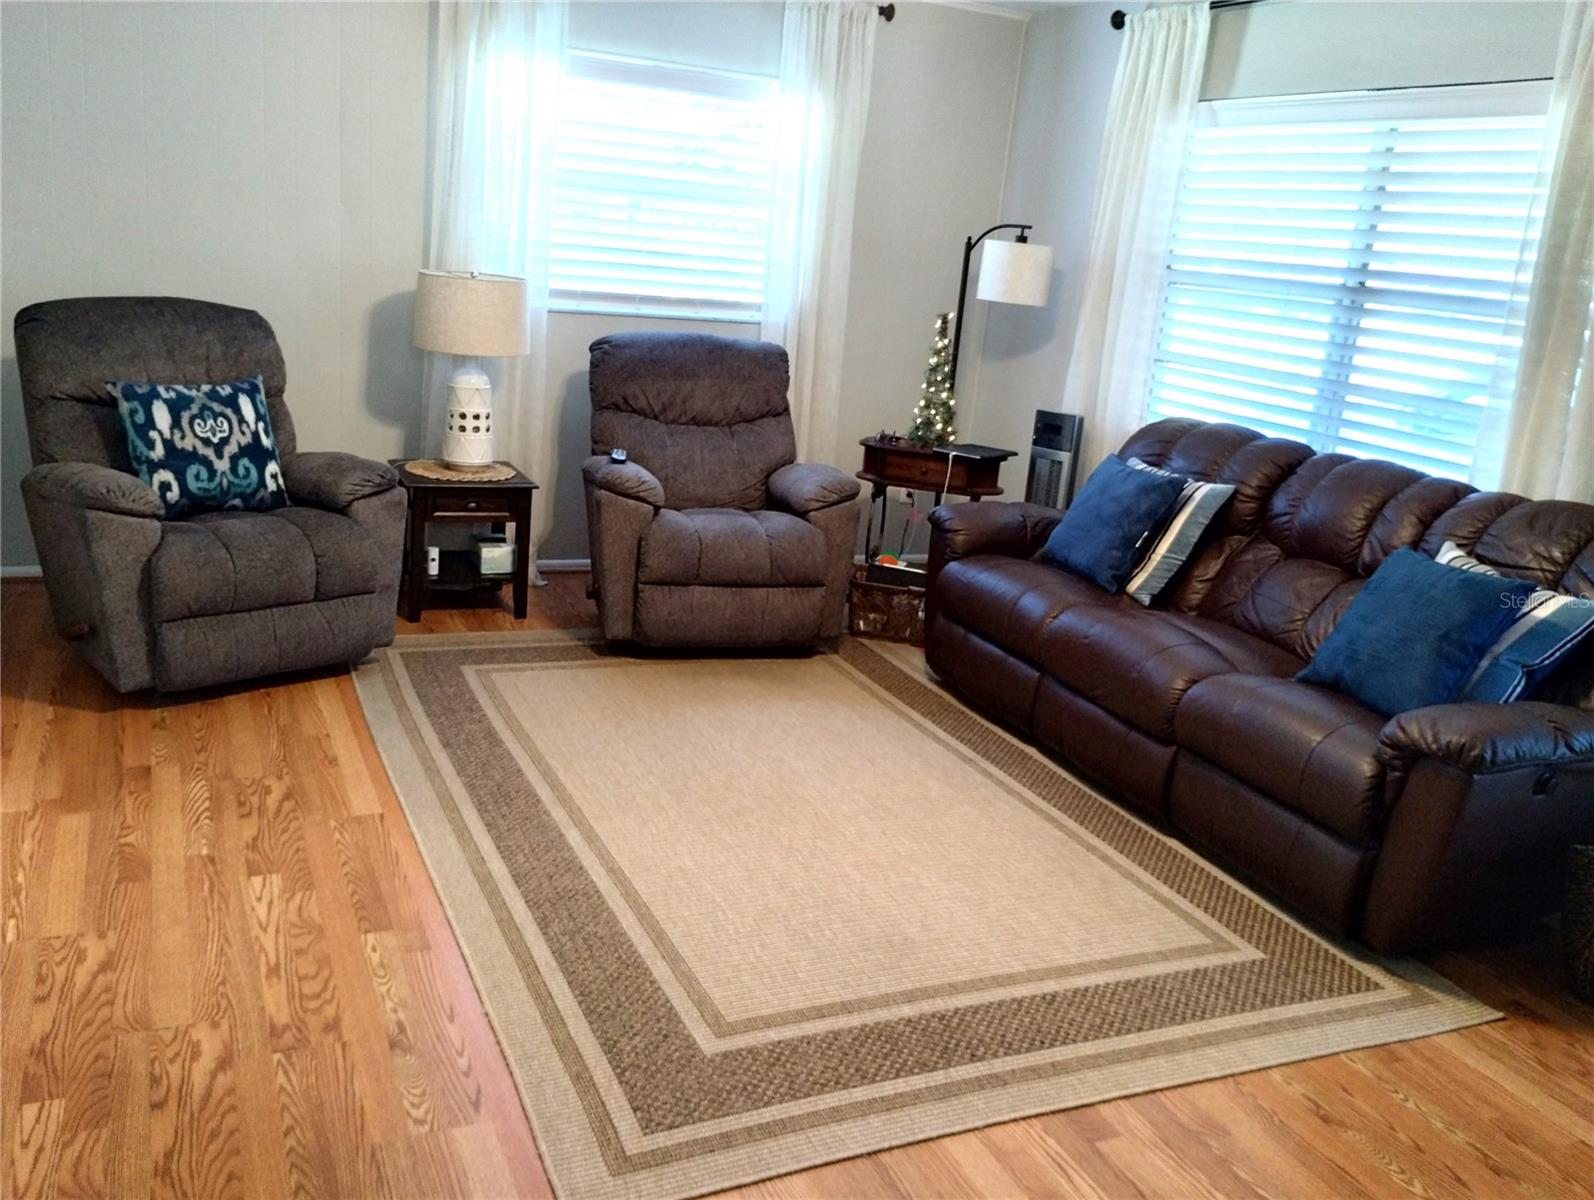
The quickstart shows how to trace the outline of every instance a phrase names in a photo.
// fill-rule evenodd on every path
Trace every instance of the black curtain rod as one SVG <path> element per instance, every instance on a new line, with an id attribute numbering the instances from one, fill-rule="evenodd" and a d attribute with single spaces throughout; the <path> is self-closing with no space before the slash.
<path id="1" fill-rule="evenodd" d="M 1231 8 L 1244 7 L 1261 2 L 1261 0 L 1211 0 L 1209 8 L 1214 11 Z M 1110 20 L 1111 27 L 1116 30 L 1121 30 L 1125 27 L 1126 15 L 1123 10 L 1114 10 L 1111 15 Z"/>
<path id="2" fill-rule="evenodd" d="M 894 19 L 896 8 L 895 3 L 889 3 L 877 6 L 877 10 L 880 16 L 888 23 Z"/>

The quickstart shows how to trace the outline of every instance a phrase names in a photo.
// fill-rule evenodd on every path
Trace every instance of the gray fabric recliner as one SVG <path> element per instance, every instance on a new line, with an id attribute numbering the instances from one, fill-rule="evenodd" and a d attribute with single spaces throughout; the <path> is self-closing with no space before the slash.
<path id="1" fill-rule="evenodd" d="M 17 353 L 33 464 L 21 486 L 56 626 L 118 691 L 189 689 L 287 671 L 356 661 L 393 638 L 406 506 L 394 472 L 384 464 L 341 452 L 297 452 L 293 422 L 284 400 L 285 366 L 271 325 L 257 312 L 190 299 L 133 297 L 56 300 L 25 307 L 14 318 Z M 224 382 L 261 375 L 290 505 L 268 512 L 224 511 L 168 522 L 155 492 L 132 473 L 121 420 L 106 382 L 116 380 L 193 384 Z"/>
<path id="2" fill-rule="evenodd" d="M 845 601 L 861 513 L 858 481 L 832 466 L 798 464 L 787 396 L 789 373 L 786 353 L 779 345 L 700 334 L 629 333 L 601 338 L 591 345 L 592 454 L 583 466 L 593 577 L 604 636 L 651 646 L 801 646 L 840 636 L 844 628 Z M 619 464 L 607 457 L 614 448 L 625 449 L 629 460 Z"/>

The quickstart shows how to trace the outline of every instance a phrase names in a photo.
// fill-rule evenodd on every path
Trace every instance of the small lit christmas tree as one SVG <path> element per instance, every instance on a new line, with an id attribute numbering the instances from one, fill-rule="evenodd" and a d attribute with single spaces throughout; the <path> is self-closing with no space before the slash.
<path id="1" fill-rule="evenodd" d="M 950 328 L 953 314 L 949 312 L 937 315 L 931 352 L 919 399 L 914 410 L 909 437 L 914 444 L 922 446 L 941 446 L 955 441 L 955 399 L 953 395 L 950 372 Z"/>

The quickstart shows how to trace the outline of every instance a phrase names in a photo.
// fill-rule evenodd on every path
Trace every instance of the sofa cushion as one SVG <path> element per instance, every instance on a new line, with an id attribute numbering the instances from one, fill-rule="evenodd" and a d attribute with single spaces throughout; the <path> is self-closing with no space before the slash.
<path id="1" fill-rule="evenodd" d="M 179 691 L 285 672 L 360 661 L 375 647 L 392 643 L 394 632 L 394 607 L 391 595 L 372 592 L 307 603 L 165 622 L 158 627 L 154 656 L 155 684 L 163 691 Z"/>
<path id="2" fill-rule="evenodd" d="M 1302 667 L 1302 661 L 1268 642 L 1228 626 L 1184 615 L 1129 606 L 1076 608 L 1057 617 L 1045 628 L 1039 662 L 1046 673 L 1137 728 L 1170 744 L 1173 740 L 1175 713 L 1184 695 L 1197 683 L 1212 676 L 1237 673 L 1288 678 Z"/>
<path id="3" fill-rule="evenodd" d="M 824 589 L 810 586 L 731 587 L 707 584 L 644 584 L 637 589 L 634 637 L 640 645 L 685 647 L 810 646 L 820 639 L 825 608 Z"/>
<path id="4" fill-rule="evenodd" d="M 796 459 L 796 443 L 788 403 L 789 371 L 786 351 L 780 345 L 704 334 L 639 331 L 601 337 L 590 346 L 591 444 L 594 456 L 620 448 L 659 480 L 670 505 L 677 508 L 727 507 L 753 511 L 768 505 L 768 476 Z"/>
<path id="5" fill-rule="evenodd" d="M 1001 555 L 978 555 L 948 563 L 935 582 L 935 610 L 1011 654 L 1038 665 L 1042 638 L 1049 623 L 1060 614 L 1078 605 L 1123 604 L 1124 596 L 1110 594 L 1085 578 L 1036 561 Z"/>
<path id="6" fill-rule="evenodd" d="M 1201 615 L 1234 625 L 1309 659 L 1332 630 L 1368 576 L 1396 549 L 1418 545 L 1433 522 L 1472 490 L 1466 484 L 1428 477 L 1391 463 L 1357 459 L 1341 454 L 1318 454 L 1306 460 L 1273 490 L 1257 537 L 1210 547 L 1211 557 L 1199 557 L 1188 572 L 1202 587 L 1175 597 L 1174 607 L 1194 606 Z"/>
<path id="7" fill-rule="evenodd" d="M 390 571 L 379 544 L 354 519 L 339 513 L 299 506 L 263 513 L 233 511 L 202 514 L 188 520 L 163 523 L 161 542 L 150 562 L 150 594 L 158 622 L 244 611 L 373 592 Z"/>
<path id="8" fill-rule="evenodd" d="M 1180 705 L 1175 718 L 1175 737 L 1180 748 L 1196 754 L 1293 811 L 1361 846 L 1377 839 L 1382 815 L 1383 772 L 1377 753 L 1385 718 L 1340 693 L 1291 680 L 1234 674 L 1211 677 L 1193 686 Z"/>
<path id="9" fill-rule="evenodd" d="M 826 542 L 821 530 L 796 516 L 767 510 L 714 509 L 660 510 L 647 530 L 640 549 L 639 579 L 642 584 L 702 584 L 726 586 L 820 586 L 826 582 Z"/>

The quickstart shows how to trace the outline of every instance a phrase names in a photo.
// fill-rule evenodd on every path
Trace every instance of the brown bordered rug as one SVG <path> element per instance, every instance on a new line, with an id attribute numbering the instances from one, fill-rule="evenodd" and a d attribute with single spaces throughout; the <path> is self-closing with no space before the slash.
<path id="1" fill-rule="evenodd" d="M 837 653 L 793 658 L 628 658 L 585 634 L 521 633 L 402 637 L 356 673 L 360 700 L 519 1085 L 549 1176 L 561 1197 L 681 1198 L 976 1126 L 1352 1049 L 1450 1031 L 1500 1016 L 1417 963 L 1381 961 L 1317 935 L 962 706 L 927 679 L 918 650 L 850 640 Z"/>

